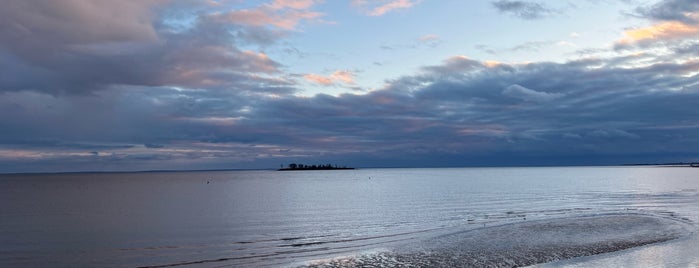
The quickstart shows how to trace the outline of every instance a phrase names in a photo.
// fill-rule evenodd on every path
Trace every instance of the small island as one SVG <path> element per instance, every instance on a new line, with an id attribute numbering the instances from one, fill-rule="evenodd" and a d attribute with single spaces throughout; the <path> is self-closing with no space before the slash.
<path id="1" fill-rule="evenodd" d="M 314 170 L 352 170 L 355 168 L 343 166 L 342 167 L 335 165 L 328 164 L 322 165 L 308 165 L 292 163 L 293 164 L 289 164 L 287 168 L 281 167 L 283 168 L 278 169 L 278 171 L 293 171 Z"/>

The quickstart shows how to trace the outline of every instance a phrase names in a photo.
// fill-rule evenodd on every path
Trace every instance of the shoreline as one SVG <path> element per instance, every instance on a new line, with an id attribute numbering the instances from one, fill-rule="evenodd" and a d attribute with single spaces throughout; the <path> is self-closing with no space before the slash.
<path id="1" fill-rule="evenodd" d="M 689 227 L 690 223 L 677 219 L 645 214 L 625 213 L 626 214 L 586 215 L 574 217 L 547 219 L 516 223 L 511 223 L 468 230 L 438 236 L 410 245 L 399 246 L 385 251 L 354 256 L 342 257 L 321 261 L 309 261 L 297 267 L 311 268 L 320 267 L 326 268 L 347 267 L 392 267 L 396 266 L 419 267 L 521 267 L 548 263 L 620 251 L 633 248 L 670 241 L 689 236 L 692 232 Z"/>
<path id="2" fill-rule="evenodd" d="M 332 170 L 355 170 L 355 168 L 297 168 L 293 169 L 287 168 L 283 168 L 281 169 L 277 169 L 277 171 L 313 171 Z"/>

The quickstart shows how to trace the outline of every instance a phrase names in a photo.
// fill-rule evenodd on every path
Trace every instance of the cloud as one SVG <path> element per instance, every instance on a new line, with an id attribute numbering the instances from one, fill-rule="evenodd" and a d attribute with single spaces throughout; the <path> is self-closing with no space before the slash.
<path id="1" fill-rule="evenodd" d="M 329 86 L 341 84 L 348 85 L 355 85 L 355 74 L 351 72 L 343 70 L 339 70 L 327 76 L 316 74 L 307 74 L 303 76 L 306 81 L 325 86 Z"/>
<path id="2" fill-rule="evenodd" d="M 155 149 L 160 148 L 165 148 L 165 145 L 159 144 L 149 143 L 147 143 L 143 145 L 147 148 L 151 148 Z"/>
<path id="3" fill-rule="evenodd" d="M 636 16 L 653 21 L 651 26 L 629 29 L 624 32 L 624 37 L 615 42 L 615 49 L 619 50 L 638 47 L 642 48 L 655 47 L 666 47 L 672 49 L 678 46 L 687 46 L 687 41 L 693 40 L 699 33 L 699 2 L 690 0 L 664 0 L 649 6 L 643 6 L 636 8 Z"/>
<path id="4" fill-rule="evenodd" d="M 3 7 L 0 11 L 0 41 L 5 48 L 17 53 L 26 58 L 34 60 L 41 58 L 55 55 L 57 51 L 69 49 L 85 44 L 104 43 L 136 43 L 157 41 L 158 37 L 153 23 L 154 17 L 153 8 L 160 5 L 162 1 L 149 0 L 141 1 L 92 1 L 84 0 L 62 1 L 20 0 L 9 0 L 3 2 Z"/>
<path id="5" fill-rule="evenodd" d="M 624 48 L 635 45 L 639 45 L 643 46 L 658 43 L 656 42 L 670 41 L 679 39 L 692 38 L 696 37 L 699 33 L 699 24 L 689 24 L 679 21 L 669 21 L 667 22 L 663 22 L 644 28 L 631 29 L 624 32 L 625 37 L 617 41 L 615 44 L 616 49 Z"/>
<path id="6" fill-rule="evenodd" d="M 669 49 L 622 56 L 590 57 L 571 61 L 512 64 L 455 55 L 401 76 L 387 79 L 383 87 L 358 94 L 299 96 L 292 94 L 310 83 L 323 86 L 355 86 L 356 73 L 345 70 L 299 76 L 285 73 L 286 67 L 259 48 L 281 43 L 304 23 L 320 18 L 293 17 L 294 12 L 312 12 L 318 1 L 274 1 L 254 7 L 218 13 L 205 2 L 188 2 L 192 9 L 167 5 L 160 1 L 104 2 L 104 6 L 125 11 L 120 17 L 130 22 L 120 22 L 85 2 L 76 1 L 10 1 L 3 7 L 0 28 L 0 155 L 0 171 L 39 171 L 196 168 L 270 168 L 289 161 L 335 161 L 350 165 L 376 166 L 534 164 L 619 164 L 637 159 L 674 160 L 683 157 L 699 159 L 699 126 L 696 119 L 696 105 L 699 101 L 699 65 L 696 43 L 690 31 L 677 30 L 696 25 L 686 20 L 655 20 L 649 36 L 630 40 L 629 45 L 665 43 Z M 264 11 L 262 23 L 230 19 L 231 11 Z M 169 25 L 169 12 L 183 12 L 189 17 L 185 26 Z M 439 40 L 437 35 L 425 35 L 411 42 Z M 111 32 L 97 24 L 102 19 L 117 28 Z M 390 2 L 362 5 L 370 11 Z M 64 22 L 73 28 L 63 28 L 56 22 Z M 291 23 L 281 23 L 279 18 L 289 18 Z M 24 33 L 50 33 L 29 36 Z"/>
<path id="7" fill-rule="evenodd" d="M 301 21 L 317 17 L 314 13 L 301 8 L 310 8 L 311 2 L 279 1 L 259 7 L 274 14 L 270 20 L 259 20 L 265 24 L 269 24 L 272 28 L 253 25 L 247 21 L 226 20 L 224 14 L 208 10 L 202 6 L 165 6 L 166 1 L 121 1 L 117 2 L 73 1 L 61 0 L 57 1 L 10 1 L 3 7 L 0 26 L 0 66 L 12 66 L 0 78 L 0 91 L 34 90 L 54 94 L 87 94 L 116 86 L 173 86 L 244 91 L 262 94 L 289 94 L 297 90 L 289 86 L 292 82 L 280 74 L 280 64 L 262 52 L 239 48 L 260 45 L 268 45 L 282 38 Z M 168 25 L 168 14 L 185 11 L 166 11 L 170 8 L 186 8 L 198 11 L 190 14 L 192 23 L 184 28 L 174 28 Z M 111 14 L 121 14 L 117 18 Z"/>
<path id="8" fill-rule="evenodd" d="M 392 11 L 399 9 L 407 9 L 412 7 L 420 1 L 410 0 L 387 0 L 373 1 L 359 0 L 353 0 L 352 5 L 363 8 L 368 8 L 365 13 L 370 16 L 382 16 Z"/>
<path id="9" fill-rule="evenodd" d="M 551 101 L 562 97 L 565 94 L 559 93 L 552 93 L 542 92 L 527 88 L 517 84 L 513 84 L 505 88 L 502 93 L 503 95 L 524 100 L 524 101 L 543 102 Z"/>
<path id="10" fill-rule="evenodd" d="M 416 46 L 424 45 L 433 48 L 439 46 L 442 42 L 441 37 L 438 35 L 432 34 L 428 34 L 418 37 L 417 40 L 418 44 Z"/>
<path id="11" fill-rule="evenodd" d="M 539 51 L 542 47 L 547 46 L 552 44 L 554 42 L 546 41 L 530 41 L 532 42 L 527 42 L 513 47 L 508 49 L 510 51 Z"/>
<path id="12" fill-rule="evenodd" d="M 689 24 L 693 24 L 697 22 L 697 16 L 693 13 L 699 12 L 699 2 L 692 0 L 663 0 L 665 1 L 660 1 L 652 6 L 640 7 L 636 9 L 637 13 L 644 17 L 656 20 L 667 21 L 676 21 Z"/>
<path id="13" fill-rule="evenodd" d="M 415 38 L 412 42 L 399 44 L 383 45 L 379 46 L 383 50 L 392 50 L 394 51 L 408 49 L 433 48 L 435 48 L 443 43 L 440 36 L 433 34 L 428 34 Z"/>
<path id="14" fill-rule="evenodd" d="M 453 56 L 443 61 L 443 64 L 434 66 L 427 66 L 422 69 L 430 72 L 440 74 L 450 74 L 457 73 L 466 72 L 470 70 L 478 69 L 484 66 L 482 62 L 474 60 L 462 55 Z"/>
<path id="15" fill-rule="evenodd" d="M 299 10 L 303 10 L 308 9 L 317 4 L 324 2 L 323 0 L 275 0 L 268 6 L 270 6 L 274 9 L 282 9 L 289 8 Z"/>
<path id="16" fill-rule="evenodd" d="M 418 41 L 423 42 L 429 42 L 436 41 L 440 39 L 440 37 L 439 35 L 431 34 L 427 34 L 429 35 L 424 35 L 418 38 Z"/>
<path id="17" fill-rule="evenodd" d="M 597 138 L 613 138 L 634 139 L 638 139 L 641 137 L 640 136 L 623 130 L 615 129 L 609 129 L 605 130 L 599 129 L 588 133 L 589 136 Z"/>
<path id="18" fill-rule="evenodd" d="M 536 52 L 540 51 L 545 48 L 554 45 L 558 45 L 575 46 L 569 42 L 563 41 L 556 42 L 550 41 L 531 41 L 506 48 L 498 48 L 485 45 L 478 45 L 474 48 L 486 53 L 493 55 L 497 55 L 501 53 L 521 52 L 522 51 Z"/>
<path id="19" fill-rule="evenodd" d="M 483 164 L 622 163 L 640 159 L 676 160 L 680 157 L 696 157 L 698 126 L 694 117 L 696 104 L 699 100 L 699 77 L 690 75 L 699 71 L 698 62 L 666 62 L 664 57 L 650 54 L 644 60 L 653 64 L 637 67 L 628 67 L 633 58 L 623 57 L 578 60 L 561 63 L 493 64 L 461 56 L 448 57 L 440 65 L 426 66 L 415 73 L 387 81 L 386 87 L 362 95 L 348 94 L 333 96 L 320 94 L 313 97 L 299 97 L 292 95 L 269 96 L 236 91 L 201 90 L 173 87 L 123 87 L 82 95 L 56 96 L 36 91 L 0 92 L 0 156 L 5 170 L 17 170 L 38 167 L 60 169 L 107 169 L 127 165 L 135 169 L 254 167 L 277 167 L 280 162 L 338 160 L 349 165 L 415 165 L 425 159 L 448 159 L 448 165 Z"/>
<path id="20" fill-rule="evenodd" d="M 475 49 L 483 52 L 488 54 L 495 55 L 498 53 L 497 49 L 494 48 L 486 45 L 481 45 L 483 44 L 474 46 Z"/>
<path id="21" fill-rule="evenodd" d="M 313 1 L 276 1 L 271 5 L 264 5 L 254 9 L 233 10 L 229 12 L 212 15 L 214 19 L 220 22 L 237 24 L 251 26 L 271 26 L 287 30 L 294 30 L 301 21 L 311 20 L 316 20 L 323 16 L 323 13 L 305 10 L 316 3 Z"/>
<path id="22" fill-rule="evenodd" d="M 520 18 L 528 20 L 540 19 L 551 15 L 554 11 L 543 4 L 535 2 L 520 1 L 504 0 L 493 1 L 492 4 L 499 12 L 503 13 L 507 13 Z"/>

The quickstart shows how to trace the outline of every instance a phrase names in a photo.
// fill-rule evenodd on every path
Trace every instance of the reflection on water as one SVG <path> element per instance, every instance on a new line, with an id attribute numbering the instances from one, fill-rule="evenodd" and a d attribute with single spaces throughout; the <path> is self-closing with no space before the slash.
<path id="1" fill-rule="evenodd" d="M 397 247 L 446 233 L 514 222 L 594 214 L 628 212 L 650 214 L 699 223 L 699 183 L 696 169 L 643 167 L 566 167 L 559 168 L 384 169 L 293 172 L 258 171 L 25 175 L 0 175 L 0 265 L 85 266 L 152 266 L 178 264 L 191 264 L 223 266 L 285 266 L 309 261 Z"/>

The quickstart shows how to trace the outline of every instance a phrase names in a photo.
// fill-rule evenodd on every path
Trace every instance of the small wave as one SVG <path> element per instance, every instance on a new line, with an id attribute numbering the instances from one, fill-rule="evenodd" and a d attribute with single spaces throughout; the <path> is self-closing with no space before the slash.
<path id="1" fill-rule="evenodd" d="M 433 231 L 438 229 L 429 229 L 425 230 L 422 230 L 410 232 L 406 232 L 386 235 L 371 236 L 352 238 L 331 240 L 302 242 L 289 244 L 280 245 L 280 247 L 299 247 L 319 245 L 328 244 L 341 243 L 363 241 L 368 240 L 372 240 L 396 237 L 402 236 L 411 235 Z"/>

